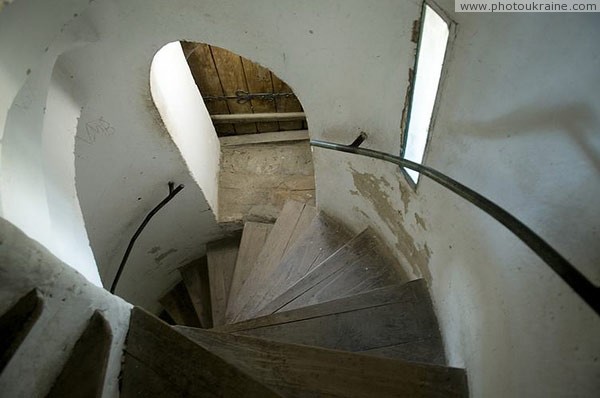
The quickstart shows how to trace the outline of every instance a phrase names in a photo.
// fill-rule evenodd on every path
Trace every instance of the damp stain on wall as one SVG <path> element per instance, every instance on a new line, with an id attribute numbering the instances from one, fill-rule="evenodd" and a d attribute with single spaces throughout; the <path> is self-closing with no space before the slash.
<path id="1" fill-rule="evenodd" d="M 146 253 L 151 254 L 156 254 L 161 249 L 160 246 L 155 246 L 153 247 Z"/>
<path id="2" fill-rule="evenodd" d="M 398 186 L 400 193 L 400 198 L 403 203 L 404 207 L 404 214 L 408 214 L 408 206 L 410 201 L 411 193 L 410 188 L 407 187 L 399 183 Z"/>
<path id="3" fill-rule="evenodd" d="M 395 247 L 407 260 L 416 275 L 420 275 L 431 283 L 431 275 L 428 268 L 431 251 L 426 243 L 420 249 L 411 235 L 403 225 L 408 208 L 411 193 L 408 188 L 403 187 L 399 182 L 393 185 L 383 177 L 376 177 L 372 174 L 359 172 L 350 166 L 355 189 L 350 191 L 351 195 L 360 196 L 370 203 L 383 222 L 396 237 Z M 400 192 L 400 198 L 390 197 L 389 192 Z M 403 210 L 396 208 L 397 199 L 403 203 Z M 354 208 L 366 217 L 370 218 L 364 211 Z M 424 228 L 424 221 L 419 217 L 420 221 L 416 221 Z M 377 227 L 378 223 L 374 221 L 373 225 Z"/>
<path id="4" fill-rule="evenodd" d="M 178 251 L 177 249 L 172 248 L 168 250 L 155 257 L 155 261 L 158 265 L 159 264 L 168 256 Z"/>
<path id="5" fill-rule="evenodd" d="M 418 213 L 414 213 L 414 215 L 417 225 L 419 225 L 423 230 L 427 230 L 426 224 L 424 219 L 420 216 L 419 215 Z"/>

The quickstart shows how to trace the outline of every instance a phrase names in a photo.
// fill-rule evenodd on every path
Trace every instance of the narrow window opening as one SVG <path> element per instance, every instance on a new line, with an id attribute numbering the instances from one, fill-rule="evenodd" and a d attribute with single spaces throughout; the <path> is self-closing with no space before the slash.
<path id="1" fill-rule="evenodd" d="M 408 114 L 408 121 L 405 133 L 405 143 L 403 153 L 404 158 L 417 163 L 422 163 L 428 139 L 431 121 L 439 84 L 449 36 L 449 24 L 429 6 L 425 4 L 415 67 L 416 72 L 410 106 Z M 410 180 L 416 184 L 419 179 L 420 174 L 416 171 L 405 169 Z"/>

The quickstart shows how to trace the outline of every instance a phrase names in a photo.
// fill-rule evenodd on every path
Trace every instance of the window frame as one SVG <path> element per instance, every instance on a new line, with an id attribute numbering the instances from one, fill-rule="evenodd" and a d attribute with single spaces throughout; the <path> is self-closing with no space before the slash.
<path id="1" fill-rule="evenodd" d="M 440 17 L 448 26 L 448 37 L 442 64 L 439 81 L 431 114 L 423 156 L 422 160 L 420 164 L 425 164 L 429 150 L 441 97 L 441 92 L 445 82 L 456 32 L 457 25 L 441 7 L 432 1 L 423 1 L 420 14 L 419 25 L 419 34 L 417 44 L 415 50 L 415 57 L 409 84 L 408 94 L 405 106 L 406 112 L 402 119 L 401 128 L 401 138 L 400 157 L 404 159 L 408 137 L 408 133 L 413 105 L 418 64 L 424 27 L 426 6 L 428 7 Z M 416 192 L 421 178 L 419 177 L 416 182 L 412 178 L 408 173 L 405 168 L 400 166 L 400 170 L 409 186 Z"/>

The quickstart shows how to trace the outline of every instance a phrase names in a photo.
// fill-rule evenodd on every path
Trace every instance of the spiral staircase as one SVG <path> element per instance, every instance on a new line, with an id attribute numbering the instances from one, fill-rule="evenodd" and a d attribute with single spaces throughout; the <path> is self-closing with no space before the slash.
<path id="1" fill-rule="evenodd" d="M 165 309 L 159 318 L 138 307 L 132 309 L 120 374 L 120 397 L 468 397 L 467 378 L 464 370 L 447 366 L 437 321 L 425 282 L 420 279 L 409 281 L 396 261 L 369 227 L 355 236 L 335 220 L 304 203 L 288 201 L 274 224 L 247 222 L 241 235 L 210 243 L 206 256 L 180 269 L 181 281 L 159 300 Z M 46 396 L 59 397 L 102 397 L 106 365 L 112 338 L 110 329 L 101 311 L 95 311 L 71 351 L 70 355 Z M 44 296 L 35 289 L 18 300 L 0 319 L 1 343 L 0 373 L 27 336 L 43 308 Z"/>

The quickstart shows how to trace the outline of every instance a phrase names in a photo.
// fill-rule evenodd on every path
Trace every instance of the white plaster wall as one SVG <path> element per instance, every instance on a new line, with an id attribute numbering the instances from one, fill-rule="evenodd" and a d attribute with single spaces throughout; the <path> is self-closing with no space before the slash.
<path id="1" fill-rule="evenodd" d="M 11 2 L 3 1 L 0 29 L 0 49 L 2 49 L 2 59 L 0 63 L 0 106 L 0 140 L 3 136 L 3 128 L 5 124 L 8 111 L 28 75 L 27 70 L 39 72 L 41 59 L 45 56 L 46 50 L 56 40 L 58 32 L 66 27 L 72 20 L 78 16 L 81 10 L 88 6 L 89 0 L 70 0 L 62 1 L 60 5 L 43 0 L 26 0 L 28 1 Z M 24 21 L 30 21 L 34 23 L 30 29 L 23 29 Z"/>
<path id="2" fill-rule="evenodd" d="M 442 88 L 439 107 L 425 163 L 444 172 L 496 201 L 530 226 L 598 285 L 600 281 L 598 234 L 600 215 L 597 198 L 600 193 L 599 167 L 600 61 L 597 41 L 600 19 L 595 15 L 528 15 L 449 14 L 458 24 Z M 352 223 L 357 229 L 372 222 L 415 275 L 427 278 L 433 296 L 450 364 L 467 368 L 472 397 L 536 396 L 595 396 L 600 386 L 600 319 L 551 271 L 500 224 L 424 177 L 415 193 L 404 181 L 396 167 L 373 160 L 315 150 L 318 196 L 320 207 Z M 368 140 L 366 147 L 396 153 L 397 148 Z M 349 142 L 349 134 L 323 135 L 335 141 Z M 371 135 L 394 136 L 395 131 L 375 131 Z M 452 1 L 443 1 L 444 10 L 454 10 Z"/>
<path id="3" fill-rule="evenodd" d="M 0 397 L 37 397 L 46 396 L 70 354 L 71 350 L 85 328 L 94 311 L 99 310 L 109 323 L 113 336 L 107 367 L 103 398 L 119 397 L 119 378 L 123 348 L 128 327 L 131 305 L 101 289 L 91 284 L 78 273 L 51 254 L 42 246 L 29 238 L 13 225 L 0 218 L 0 303 L 0 313 L 4 313 L 21 297 L 36 287 L 41 292 L 44 303 L 41 315 L 0 376 Z"/>
<path id="4" fill-rule="evenodd" d="M 76 88 L 67 84 L 61 75 L 69 72 L 53 73 L 56 59 L 63 52 L 95 40 L 94 34 L 83 21 L 77 21 L 81 23 L 62 27 L 62 35 L 53 44 L 42 51 L 43 55 L 34 68 L 26 68 L 27 79 L 21 88 L 8 112 L 2 135 L 2 149 L 0 183 L 2 195 L 2 214 L 30 236 L 43 244 L 62 260 L 72 265 L 94 284 L 100 285 L 100 278 L 91 252 L 74 186 L 74 134 L 81 105 L 73 98 Z M 12 18 L 12 4 L 1 15 Z"/>
<path id="5" fill-rule="evenodd" d="M 456 14 L 458 32 L 434 132 L 428 162 L 495 200 L 536 231 L 596 284 L 600 284 L 600 250 L 598 246 L 600 214 L 597 198 L 600 193 L 600 97 L 597 92 L 600 85 L 600 50 L 594 37 L 600 35 L 600 18 L 596 15 L 528 15 L 502 16 Z M 419 205 L 433 229 L 419 237 L 431 245 L 432 286 L 451 359 L 454 363 L 463 363 L 469 368 L 473 393 L 477 396 L 493 395 L 498 396 L 594 396 L 600 387 L 600 319 L 552 272 L 516 239 L 487 217 L 443 193 L 430 182 L 421 186 Z M 446 9 L 453 9 L 453 2 L 446 1 Z M 449 199 L 453 206 L 442 206 Z"/>
<path id="6" fill-rule="evenodd" d="M 200 93 L 195 83 L 179 42 L 174 42 L 166 45 L 157 52 L 151 64 L 150 77 L 150 87 L 153 100 L 168 131 L 179 150 L 190 171 L 191 175 L 200 187 L 213 212 L 218 216 L 218 178 L 220 155 L 220 144 L 213 124 Z"/>
<path id="7" fill-rule="evenodd" d="M 51 239 L 47 247 L 59 258 L 66 263 L 71 265 L 85 277 L 97 286 L 101 286 L 98 270 L 89 243 L 75 188 L 75 174 L 74 159 L 75 133 L 81 109 L 81 103 L 77 97 L 77 88 L 73 86 L 67 66 L 57 63 L 54 68 L 46 102 L 42 134 L 42 143 L 43 153 L 42 164 L 50 222 Z"/>
<path id="8" fill-rule="evenodd" d="M 420 3 L 399 1 L 200 1 L 97 1 L 91 3 L 83 15 L 99 41 L 61 57 L 73 72 L 75 84 L 87 95 L 79 124 L 76 151 L 77 190 L 93 250 L 104 280 L 111 280 L 127 240 L 148 210 L 166 194 L 166 181 L 185 182 L 189 188 L 160 214 L 143 234 L 121 286 L 127 298 L 153 307 L 156 295 L 176 280 L 175 265 L 203 251 L 202 243 L 223 233 L 215 224 L 207 204 L 153 110 L 149 90 L 149 68 L 153 55 L 166 43 L 182 39 L 206 42 L 231 50 L 268 67 L 294 88 L 306 111 L 312 137 L 350 143 L 362 129 L 370 135 L 365 147 L 399 153 L 401 114 L 416 44 L 411 41 L 412 20 L 419 18 Z M 490 218 L 423 178 L 415 194 L 403 181 L 396 168 L 376 160 L 314 150 L 318 206 L 357 229 L 373 224 L 413 275 L 427 278 L 435 301 L 450 364 L 467 367 L 473 397 L 532 396 L 590 396 L 598 390 L 600 321 L 592 312 L 524 246 Z M 449 14 L 459 23 L 426 162 L 487 195 L 521 218 L 589 276 L 598 282 L 598 193 L 598 61 L 598 17 L 594 15 Z M 25 74 L 28 57 L 0 61 L 6 82 Z M 19 29 L 15 26 L 2 32 L 13 38 L 1 40 L 18 49 Z M 34 1 L 20 0 L 0 13 L 0 30 L 8 9 L 21 5 L 42 7 Z M 27 55 L 44 49 L 40 39 L 23 44 Z M 91 141 L 86 127 L 90 122 L 97 133 Z M 453 10 L 452 1 L 442 1 L 443 9 Z"/>

